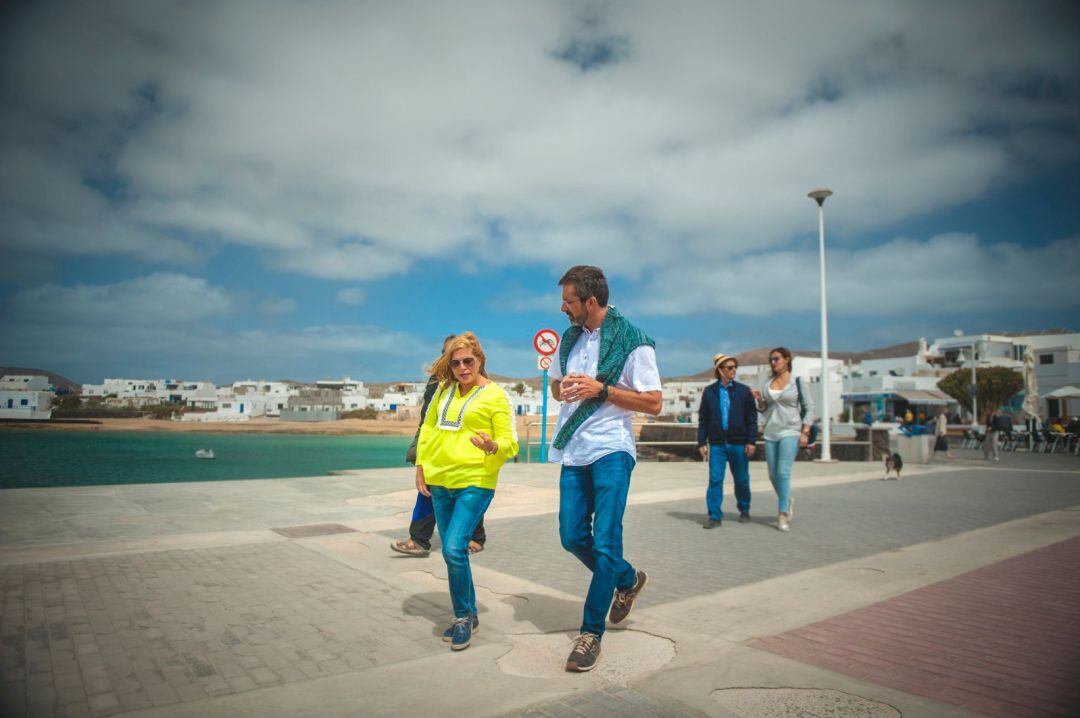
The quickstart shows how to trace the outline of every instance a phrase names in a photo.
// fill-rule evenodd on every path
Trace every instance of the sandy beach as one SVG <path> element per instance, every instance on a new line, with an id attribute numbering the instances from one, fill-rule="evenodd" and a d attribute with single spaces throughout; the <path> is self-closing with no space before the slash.
<path id="1" fill-rule="evenodd" d="M 323 422 L 293 422 L 270 418 L 253 419 L 243 422 L 184 422 L 143 418 L 128 419 L 109 418 L 89 420 L 99 423 L 78 423 L 14 422 L 0 424 L 0 429 L 30 429 L 72 431 L 122 431 L 220 433 L 296 434 L 311 435 L 392 435 L 411 436 L 416 430 L 415 420 L 377 419 L 347 419 Z M 524 437 L 526 432 L 525 417 L 518 417 L 519 436 Z M 538 436 L 539 428 L 533 427 L 533 434 Z"/>

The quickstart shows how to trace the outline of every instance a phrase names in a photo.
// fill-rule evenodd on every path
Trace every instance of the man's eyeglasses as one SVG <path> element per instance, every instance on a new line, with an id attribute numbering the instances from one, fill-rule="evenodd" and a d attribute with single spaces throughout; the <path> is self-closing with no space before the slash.
<path id="1" fill-rule="evenodd" d="M 471 367 L 476 361 L 475 357 L 466 357 L 459 359 L 451 359 L 449 363 L 451 368 L 456 368 L 462 365 L 467 367 Z"/>
<path id="2" fill-rule="evenodd" d="M 582 303 L 583 300 L 578 298 L 574 298 L 576 299 L 564 299 L 563 302 L 564 305 L 571 305 L 577 303 Z"/>
<path id="3" fill-rule="evenodd" d="M 721 371 L 728 371 L 733 370 L 737 368 L 737 365 L 733 364 L 727 364 L 720 367 Z"/>
<path id="4" fill-rule="evenodd" d="M 770 356 L 769 358 L 769 362 L 774 363 L 778 362 L 782 360 L 782 356 Z"/>

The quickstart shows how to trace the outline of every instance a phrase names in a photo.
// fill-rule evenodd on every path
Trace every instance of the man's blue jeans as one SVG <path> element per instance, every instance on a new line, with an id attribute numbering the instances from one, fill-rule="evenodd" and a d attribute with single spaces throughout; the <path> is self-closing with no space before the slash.
<path id="1" fill-rule="evenodd" d="M 450 592 L 455 618 L 471 617 L 477 612 L 468 551 L 469 542 L 477 525 L 494 497 L 494 490 L 477 487 L 450 489 L 440 486 L 429 486 L 437 525 L 442 543 L 442 552 L 447 568 Z"/>
<path id="2" fill-rule="evenodd" d="M 706 501 L 709 518 L 715 520 L 722 520 L 723 487 L 727 465 L 730 464 L 733 477 L 737 507 L 740 512 L 749 512 L 751 500 L 749 469 L 749 458 L 745 452 L 745 444 L 709 444 L 709 483 L 706 495 Z"/>
<path id="3" fill-rule="evenodd" d="M 562 466 L 560 481 L 560 502 L 559 527 L 562 546 L 576 557 L 593 573 L 585 603 L 581 631 L 603 636 L 606 619 L 616 588 L 624 590 L 632 588 L 636 582 L 636 571 L 623 557 L 622 521 L 626 505 L 631 473 L 636 462 L 627 452 L 614 452 L 586 466 Z"/>
<path id="4" fill-rule="evenodd" d="M 778 513 L 788 513 L 789 507 L 791 469 L 799 449 L 799 435 L 792 435 L 774 441 L 766 440 L 765 445 L 765 456 L 770 480 L 778 496 Z"/>

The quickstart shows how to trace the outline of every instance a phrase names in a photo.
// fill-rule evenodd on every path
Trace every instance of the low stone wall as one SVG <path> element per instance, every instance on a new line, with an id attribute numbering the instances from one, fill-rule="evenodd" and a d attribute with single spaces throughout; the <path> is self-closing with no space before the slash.
<path id="1" fill-rule="evenodd" d="M 690 424 L 678 426 L 666 426 L 645 424 L 641 429 L 638 446 L 639 458 L 645 460 L 674 461 L 701 461 L 696 445 L 697 437 L 697 424 Z M 857 429 L 856 441 L 831 441 L 831 454 L 833 459 L 840 461 L 862 461 L 880 459 L 888 451 L 888 432 L 884 430 L 873 430 L 875 443 L 883 440 L 883 450 L 877 444 L 871 445 L 866 437 L 867 430 L 863 429 L 863 436 L 859 436 Z M 819 451 L 800 450 L 796 460 L 811 460 L 818 457 Z M 752 461 L 764 461 L 764 446 L 760 440 Z M 686 444 L 652 446 L 641 443 L 653 441 L 662 442 L 691 442 Z"/>

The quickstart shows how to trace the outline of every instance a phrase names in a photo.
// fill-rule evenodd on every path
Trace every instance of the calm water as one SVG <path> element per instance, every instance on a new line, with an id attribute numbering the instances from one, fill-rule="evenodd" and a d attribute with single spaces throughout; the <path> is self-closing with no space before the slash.
<path id="1" fill-rule="evenodd" d="M 0 430 L 0 488 L 16 488 L 174 482 L 293 477 L 324 475 L 333 470 L 405 466 L 404 453 L 411 440 L 409 436 L 340 436 L 209 434 L 179 433 L 56 431 L 42 430 Z M 213 448 L 215 460 L 197 460 L 194 454 L 200 448 Z"/>

